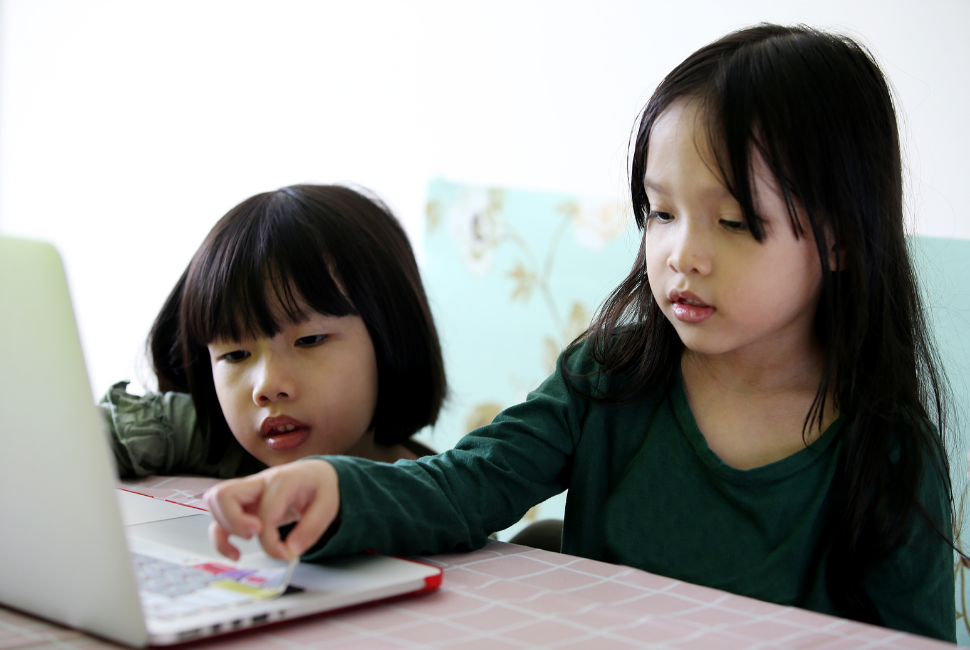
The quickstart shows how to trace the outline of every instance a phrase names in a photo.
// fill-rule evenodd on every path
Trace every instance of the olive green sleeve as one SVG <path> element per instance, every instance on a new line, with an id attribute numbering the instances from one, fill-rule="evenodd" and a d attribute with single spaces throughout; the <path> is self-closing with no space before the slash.
<path id="1" fill-rule="evenodd" d="M 157 474 L 193 474 L 223 478 L 242 476 L 264 469 L 264 465 L 247 453 L 235 440 L 231 441 L 222 457 L 216 462 L 208 461 L 209 439 L 208 428 L 199 421 L 191 396 L 185 393 L 172 392 L 161 394 L 147 393 L 143 396 L 130 395 L 126 390 L 127 382 L 119 382 L 110 388 L 98 403 L 110 434 L 110 443 L 121 478 L 140 477 Z"/>

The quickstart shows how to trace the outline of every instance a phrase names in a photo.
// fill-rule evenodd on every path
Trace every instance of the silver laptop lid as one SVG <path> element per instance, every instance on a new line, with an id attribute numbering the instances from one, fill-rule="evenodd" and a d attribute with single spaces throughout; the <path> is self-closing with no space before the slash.
<path id="1" fill-rule="evenodd" d="M 61 260 L 52 246 L 0 235 L 0 446 L 0 603 L 131 645 L 142 646 L 148 641 L 114 491 L 115 471 L 101 422 L 94 406 Z"/>

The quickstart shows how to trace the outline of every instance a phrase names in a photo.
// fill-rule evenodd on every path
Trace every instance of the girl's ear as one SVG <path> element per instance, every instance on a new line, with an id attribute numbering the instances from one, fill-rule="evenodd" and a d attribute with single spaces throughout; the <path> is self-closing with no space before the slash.
<path id="1" fill-rule="evenodd" d="M 828 256 L 828 267 L 831 272 L 845 271 L 847 263 L 846 254 L 844 245 L 837 244 L 834 236 L 830 228 L 826 228 L 826 240 Z"/>

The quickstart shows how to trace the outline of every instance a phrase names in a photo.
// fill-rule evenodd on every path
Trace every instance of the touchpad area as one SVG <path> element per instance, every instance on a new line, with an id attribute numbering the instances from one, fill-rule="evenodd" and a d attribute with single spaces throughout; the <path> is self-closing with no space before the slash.
<path id="1" fill-rule="evenodd" d="M 193 553 L 206 556 L 219 555 L 208 540 L 208 527 L 211 517 L 206 513 L 194 511 L 198 514 L 126 526 L 125 530 L 127 537 L 142 539 L 181 549 Z M 254 554 L 263 554 L 257 537 L 248 541 L 234 536 L 231 541 L 243 555 Z"/>

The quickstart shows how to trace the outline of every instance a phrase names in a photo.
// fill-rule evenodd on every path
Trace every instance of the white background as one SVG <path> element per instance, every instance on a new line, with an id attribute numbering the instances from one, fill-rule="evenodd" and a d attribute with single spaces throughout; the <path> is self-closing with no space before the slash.
<path id="1" fill-rule="evenodd" d="M 623 196 L 627 141 L 638 112 L 664 74 L 692 51 L 732 29 L 757 21 L 800 22 L 849 32 L 869 44 L 897 89 L 909 173 L 910 230 L 924 234 L 970 238 L 970 212 L 965 194 L 970 172 L 966 154 L 970 139 L 970 0 L 624 2 L 617 0 L 534 2 L 402 2 L 214 1 L 0 0 L 0 231 L 53 240 L 65 257 L 95 394 L 124 377 L 152 385 L 143 352 L 144 338 L 162 301 L 212 224 L 233 205 L 254 193 L 298 182 L 356 182 L 381 194 L 403 220 L 419 254 L 426 182 L 438 175 L 467 182 Z"/>

